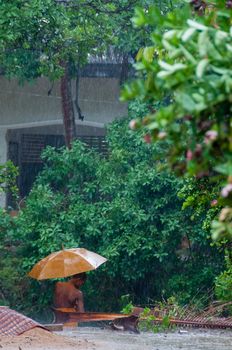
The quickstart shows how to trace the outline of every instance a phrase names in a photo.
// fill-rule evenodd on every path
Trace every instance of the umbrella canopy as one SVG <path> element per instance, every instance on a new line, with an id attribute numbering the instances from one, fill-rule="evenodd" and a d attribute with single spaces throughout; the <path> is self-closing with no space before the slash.
<path id="1" fill-rule="evenodd" d="M 100 265 L 107 261 L 107 259 L 95 253 L 83 248 L 75 248 L 71 249 L 65 249 L 52 253 L 37 263 L 28 274 L 29 276 L 38 280 L 48 279 L 55 278 L 61 278 L 96 269 Z"/>

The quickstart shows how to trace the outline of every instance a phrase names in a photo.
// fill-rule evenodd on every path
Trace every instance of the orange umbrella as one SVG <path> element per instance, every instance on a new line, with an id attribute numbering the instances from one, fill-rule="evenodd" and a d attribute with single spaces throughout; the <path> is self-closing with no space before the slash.
<path id="1" fill-rule="evenodd" d="M 107 259 L 95 253 L 83 248 L 74 248 L 70 249 L 65 249 L 52 253 L 37 263 L 28 274 L 29 276 L 38 280 L 48 279 L 53 278 L 60 278 L 69 276 L 88 271 L 95 269 L 102 264 L 107 261 Z"/>

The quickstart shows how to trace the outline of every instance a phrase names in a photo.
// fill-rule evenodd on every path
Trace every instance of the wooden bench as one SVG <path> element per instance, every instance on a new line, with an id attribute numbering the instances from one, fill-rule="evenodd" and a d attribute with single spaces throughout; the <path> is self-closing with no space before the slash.
<path id="1" fill-rule="evenodd" d="M 52 308 L 55 316 L 54 324 L 63 324 L 64 327 L 77 327 L 78 323 L 85 322 L 108 321 L 112 321 L 113 329 L 123 330 L 127 330 L 132 331 L 138 333 L 137 325 L 138 321 L 138 316 L 131 314 L 108 313 L 96 312 L 86 312 L 82 313 L 78 312 L 73 308 Z"/>

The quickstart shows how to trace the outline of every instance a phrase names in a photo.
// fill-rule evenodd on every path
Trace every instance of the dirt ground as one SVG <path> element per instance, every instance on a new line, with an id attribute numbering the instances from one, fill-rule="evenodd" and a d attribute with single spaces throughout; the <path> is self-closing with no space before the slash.
<path id="1" fill-rule="evenodd" d="M 23 335 L 15 337 L 0 336 L 0 349 L 5 350 L 72 350 L 76 349 L 85 350 L 181 350 L 232 350 L 232 331 L 222 330 L 176 330 L 172 332 L 152 334 L 150 333 L 132 334 L 125 332 L 120 332 L 97 328 L 82 327 L 72 330 L 66 330 L 62 332 L 57 332 L 53 334 L 39 329 L 35 329 L 27 332 Z"/>

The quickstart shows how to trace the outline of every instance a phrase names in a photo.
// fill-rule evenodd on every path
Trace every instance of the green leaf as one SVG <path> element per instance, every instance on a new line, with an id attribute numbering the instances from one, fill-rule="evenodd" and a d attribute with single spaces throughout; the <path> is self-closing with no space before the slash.
<path id="1" fill-rule="evenodd" d="M 201 31 L 207 31 L 208 29 L 208 27 L 196 21 L 189 19 L 188 18 L 187 22 L 190 27 Z"/>
<path id="2" fill-rule="evenodd" d="M 197 29 L 195 28 L 188 28 L 188 29 L 184 31 L 181 37 L 181 38 L 183 42 L 187 42 L 196 32 Z"/>
<path id="3" fill-rule="evenodd" d="M 193 112 L 195 110 L 196 106 L 196 105 L 193 99 L 189 95 L 184 93 L 180 93 L 176 98 L 177 102 L 187 111 L 189 112 Z"/>
<path id="4" fill-rule="evenodd" d="M 209 40 L 208 31 L 204 30 L 206 31 L 201 32 L 198 37 L 198 47 L 199 53 L 201 57 L 205 57 L 208 53 L 208 46 Z"/>
<path id="5" fill-rule="evenodd" d="M 230 161 L 224 164 L 220 164 L 214 167 L 216 168 L 214 168 L 217 172 L 230 176 L 232 176 L 232 161 Z"/>
<path id="6" fill-rule="evenodd" d="M 205 72 L 205 71 L 209 64 L 209 59 L 207 58 L 205 58 L 201 60 L 198 64 L 196 68 L 196 74 L 197 78 L 201 79 L 203 76 Z"/>
<path id="7" fill-rule="evenodd" d="M 135 8 L 135 14 L 133 18 L 132 19 L 132 23 L 137 27 L 144 25 L 146 23 L 146 19 L 145 14 L 143 10 L 144 9 L 139 8 Z"/>
<path id="8" fill-rule="evenodd" d="M 152 62 L 154 56 L 155 48 L 153 47 L 146 47 L 143 52 L 143 57 L 147 60 L 145 61 Z"/>

